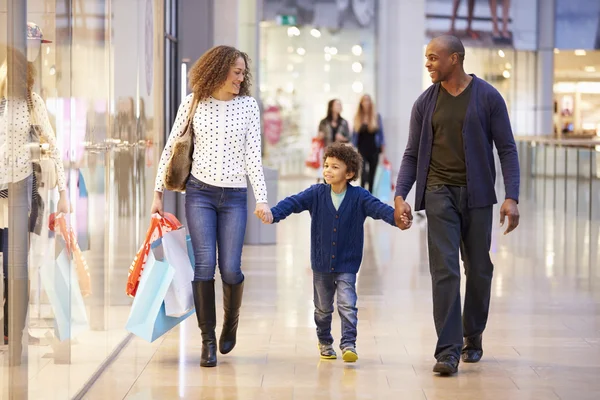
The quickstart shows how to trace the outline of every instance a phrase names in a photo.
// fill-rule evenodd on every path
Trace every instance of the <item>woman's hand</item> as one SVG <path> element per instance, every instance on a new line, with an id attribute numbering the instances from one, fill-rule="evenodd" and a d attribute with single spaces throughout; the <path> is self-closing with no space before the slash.
<path id="1" fill-rule="evenodd" d="M 67 197 L 66 190 L 62 190 L 64 191 L 60 191 L 60 195 L 59 200 L 57 204 L 57 214 L 63 214 L 65 215 L 70 213 L 70 208 L 69 203 Z"/>
<path id="2" fill-rule="evenodd" d="M 258 203 L 257 202 L 256 207 L 254 214 L 260 219 L 261 219 L 264 224 L 272 224 L 273 222 L 273 216 L 268 204 L 264 203 Z"/>
<path id="3" fill-rule="evenodd" d="M 162 216 L 163 216 L 164 211 L 163 206 L 163 193 L 161 192 L 155 192 L 151 208 L 151 215 L 159 213 L 158 214 Z"/>

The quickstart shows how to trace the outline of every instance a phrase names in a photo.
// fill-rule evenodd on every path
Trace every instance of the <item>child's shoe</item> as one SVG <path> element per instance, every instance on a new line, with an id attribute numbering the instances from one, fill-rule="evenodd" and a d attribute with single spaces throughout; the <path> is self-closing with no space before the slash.
<path id="1" fill-rule="evenodd" d="M 344 362 L 355 362 L 358 360 L 358 356 L 355 348 L 353 347 L 347 347 L 342 350 L 343 354 L 343 358 Z"/>
<path id="2" fill-rule="evenodd" d="M 320 353 L 320 355 L 321 359 L 325 359 L 330 360 L 337 359 L 337 355 L 332 345 L 331 344 L 327 344 L 319 343 L 318 346 Z"/>

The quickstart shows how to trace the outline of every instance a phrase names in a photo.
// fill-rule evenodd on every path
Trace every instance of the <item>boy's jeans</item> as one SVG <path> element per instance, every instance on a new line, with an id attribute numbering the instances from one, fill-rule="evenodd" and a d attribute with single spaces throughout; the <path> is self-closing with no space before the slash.
<path id="1" fill-rule="evenodd" d="M 357 300 L 356 287 L 356 274 L 352 273 L 324 273 L 313 271 L 313 276 L 315 315 L 316 330 L 319 342 L 325 344 L 333 344 L 333 339 L 331 332 L 331 326 L 333 310 L 334 296 L 337 290 L 337 304 L 338 310 L 341 320 L 342 336 L 340 344 L 340 348 L 355 347 L 357 335 L 357 311 L 356 304 Z"/>

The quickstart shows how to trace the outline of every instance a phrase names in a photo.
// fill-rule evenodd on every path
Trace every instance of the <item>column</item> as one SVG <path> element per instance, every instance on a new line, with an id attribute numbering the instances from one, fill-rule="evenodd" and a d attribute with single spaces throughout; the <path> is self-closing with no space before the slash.
<path id="1" fill-rule="evenodd" d="M 535 135 L 553 135 L 553 124 L 554 98 L 553 94 L 554 74 L 555 21 L 555 0 L 538 1 L 538 33 L 537 37 L 538 43 L 536 77 L 536 105 L 535 113 L 536 117 L 535 130 Z"/>
<path id="2" fill-rule="evenodd" d="M 377 84 L 377 106 L 382 116 L 386 137 L 386 153 L 392 164 L 396 174 L 400 165 L 408 137 L 408 130 L 411 111 L 413 104 L 423 90 L 422 84 L 425 59 L 425 0 L 398 1 L 394 0 L 380 0 L 378 10 L 377 43 L 378 51 Z"/>

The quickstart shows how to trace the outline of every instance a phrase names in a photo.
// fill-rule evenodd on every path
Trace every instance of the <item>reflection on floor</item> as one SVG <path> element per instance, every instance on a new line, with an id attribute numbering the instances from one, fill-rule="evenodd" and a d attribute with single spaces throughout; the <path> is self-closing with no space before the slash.
<path id="1" fill-rule="evenodd" d="M 384 224 L 371 221 L 367 223 L 365 258 L 358 282 L 359 302 L 359 362 L 345 365 L 342 361 L 319 361 L 313 319 L 311 272 L 309 262 L 309 215 L 294 216 L 279 226 L 277 246 L 247 247 L 244 254 L 244 269 L 247 279 L 237 348 L 229 355 L 219 357 L 219 366 L 212 369 L 199 368 L 201 339 L 193 317 L 153 345 L 135 339 L 94 386 L 86 399 L 165 399 L 182 398 L 205 399 L 462 399 L 599 399 L 600 395 L 600 273 L 598 266 L 598 223 L 562 210 L 558 211 L 538 199 L 521 202 L 522 226 L 513 234 L 502 237 L 500 227 L 494 230 L 493 255 L 495 274 L 490 322 L 484 337 L 485 358 L 477 365 L 461 364 L 458 376 L 450 378 L 435 377 L 431 371 L 435 339 L 426 248 L 426 220 L 420 221 L 408 232 L 396 231 Z M 311 182 L 282 182 L 280 194 L 293 193 Z M 334 336 L 339 340 L 339 317 L 334 316 Z"/>

